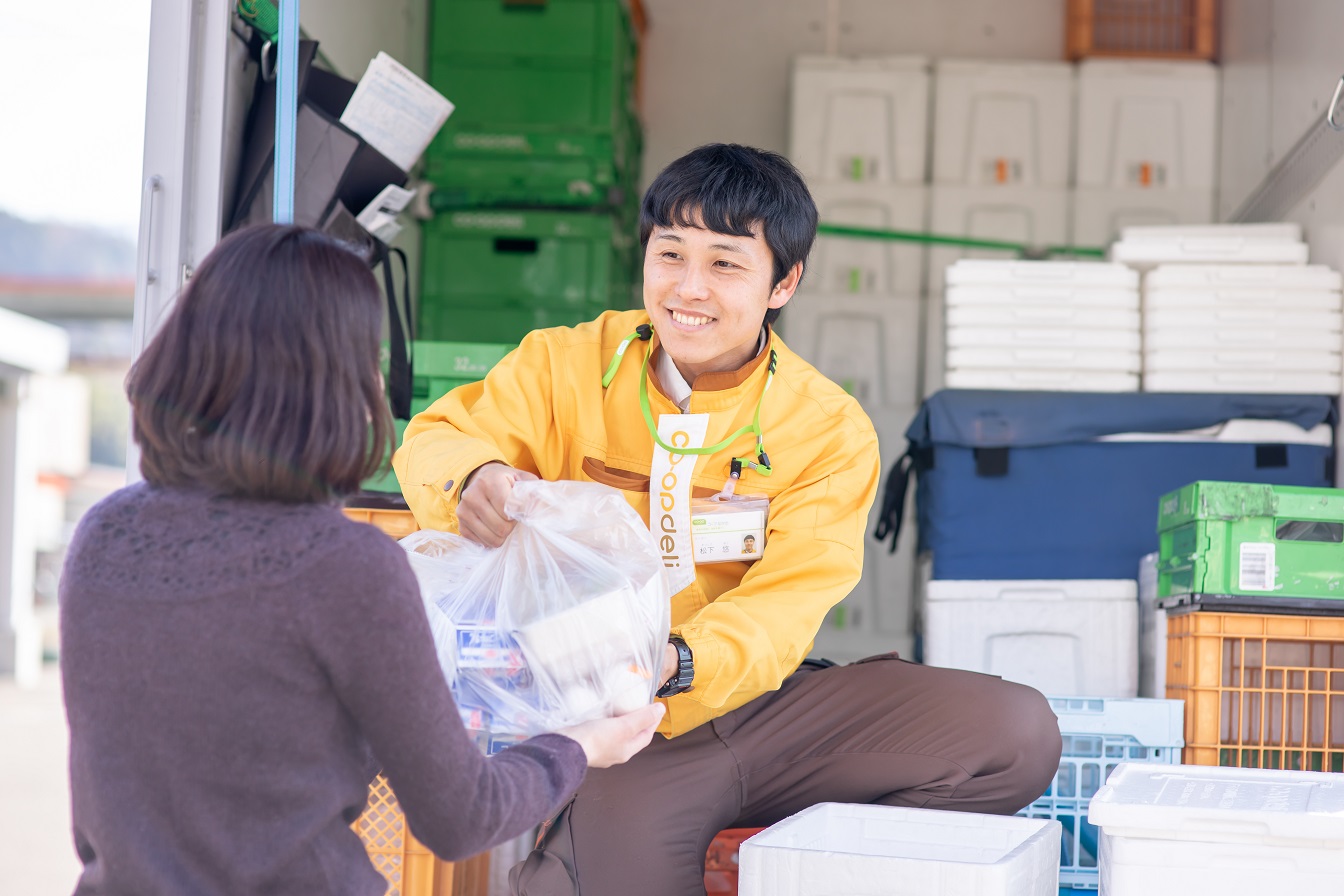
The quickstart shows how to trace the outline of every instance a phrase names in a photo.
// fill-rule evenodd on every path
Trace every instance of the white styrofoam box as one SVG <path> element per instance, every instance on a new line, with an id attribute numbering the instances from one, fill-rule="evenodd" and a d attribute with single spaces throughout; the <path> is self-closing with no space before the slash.
<path id="1" fill-rule="evenodd" d="M 1340 395 L 1341 391 L 1341 377 L 1337 374 L 1291 372 L 1256 370 L 1227 370 L 1223 371 L 1170 371 L 1145 373 L 1143 380 L 1143 392 L 1240 393 Z"/>
<path id="2" fill-rule="evenodd" d="M 1145 348 L 1150 351 L 1197 349 L 1257 348 L 1284 351 L 1298 350 L 1313 351 L 1341 351 L 1344 347 L 1344 338 L 1337 326 L 1318 330 L 1256 327 L 1205 329 L 1152 328 L 1145 328 L 1144 338 Z M 1344 316 L 1333 315 L 1338 322 Z"/>
<path id="3" fill-rule="evenodd" d="M 1211 193 L 1216 188 L 1219 90 L 1218 68 L 1207 62 L 1088 60 L 1078 65 L 1078 106 L 1076 160 L 1076 184 L 1082 187 L 1163 190 L 1203 190 Z"/>
<path id="4" fill-rule="evenodd" d="M 1187 896 L 1191 893 L 1246 894 L 1292 894 L 1296 896 L 1337 896 L 1344 881 L 1344 778 L 1343 774 L 1260 769 L 1123 763 L 1090 802 L 1089 819 L 1100 828 L 1100 892 L 1110 896 Z"/>
<path id="5" fill-rule="evenodd" d="M 1169 241 L 1150 240 L 1117 242 L 1110 247 L 1109 256 L 1110 260 L 1140 267 L 1177 263 L 1268 264 L 1282 265 L 1305 264 L 1307 260 L 1308 244 L 1274 240 L 1262 240 L 1233 237 L 1190 237 Z"/>
<path id="6" fill-rule="evenodd" d="M 1325 373 L 1338 375 L 1341 371 L 1341 357 L 1340 352 L 1241 348 L 1214 350 L 1163 350 L 1146 352 L 1143 357 L 1143 372 L 1239 370 L 1263 370 L 1281 372 Z"/>
<path id="7" fill-rule="evenodd" d="M 949 350 L 961 348 L 1024 348 L 1065 347 L 1138 353 L 1141 348 L 1141 336 L 1137 329 L 1081 329 L 1070 327 L 1051 327 L 1019 328 L 948 326 L 946 333 L 946 342 Z"/>
<path id="8" fill-rule="evenodd" d="M 918 295 L 852 295 L 806 292 L 794 296 L 784 310 L 779 321 L 786 343 L 827 377 L 858 399 L 866 407 L 909 406 L 918 401 L 919 343 L 922 298 Z"/>
<path id="9" fill-rule="evenodd" d="M 1339 311 L 1344 303 L 1339 292 L 1286 289 L 1282 290 L 1235 288 L 1200 290 L 1186 290 L 1170 288 L 1144 290 L 1144 306 L 1148 311 L 1169 308 L 1231 307 L 1243 306 L 1306 311 Z"/>
<path id="10" fill-rule="evenodd" d="M 790 137 L 790 158 L 810 184 L 845 180 L 869 182 L 919 184 L 925 181 L 930 76 L 926 57 L 895 57 L 849 58 L 805 55 L 794 58 L 792 70 Z"/>
<path id="11" fill-rule="evenodd" d="M 1067 63 L 948 60 L 938 60 L 933 68 L 934 122 L 932 180 L 938 183 L 974 185 L 1002 185 L 1067 187 L 1070 181 L 1074 78 L 1073 67 Z"/>
<path id="12" fill-rule="evenodd" d="M 924 248 L 921 244 L 900 241 L 819 235 L 807 263 L 803 284 L 806 289 L 835 293 L 883 294 L 920 292 L 923 284 Z M 927 212 L 929 189 L 922 186 L 888 186 L 860 183 L 815 184 L 810 188 L 822 223 L 879 229 L 924 232 Z"/>
<path id="13" fill-rule="evenodd" d="M 1012 347 L 949 348 L 946 353 L 947 370 L 1007 368 L 1020 368 L 1032 370 L 1064 370 L 1137 373 L 1142 369 L 1143 358 L 1139 351 L 1105 350 L 1080 347 Z"/>
<path id="14" fill-rule="evenodd" d="M 1067 369 L 1041 370 L 994 368 L 982 369 L 948 369 L 943 376 L 943 384 L 946 388 L 999 390 L 1041 391 L 1116 392 L 1134 392 L 1139 390 L 1139 377 L 1137 373 L 1093 372 Z"/>
<path id="15" fill-rule="evenodd" d="M 896 552 L 890 553 L 888 543 L 879 543 L 873 537 L 881 510 L 882 498 L 893 466 L 906 450 L 905 431 L 919 408 L 913 404 L 902 407 L 865 407 L 878 435 L 882 476 L 877 497 L 870 511 L 866 525 L 862 577 L 851 593 L 827 615 L 815 638 L 812 655 L 840 662 L 849 662 L 894 650 L 907 658 L 913 658 L 914 630 L 915 509 L 913 488 L 907 493 L 904 519 Z"/>
<path id="16" fill-rule="evenodd" d="M 1189 236 L 1201 237 L 1234 235 L 1246 238 L 1301 242 L 1303 235 L 1301 225 L 1291 222 L 1270 223 L 1223 223 L 1204 225 L 1172 226 L 1131 226 L 1122 228 L 1119 235 L 1120 240 L 1137 240 L 1150 239 L 1165 240 L 1178 237 Z"/>
<path id="17" fill-rule="evenodd" d="M 1324 265 L 1218 264 L 1175 264 L 1158 266 L 1144 276 L 1144 289 L 1148 291 L 1236 290 L 1276 292 L 1289 291 L 1340 292 L 1342 282 L 1341 273 Z M 1193 235 L 1194 239 L 1219 239 L 1214 228 L 1208 228 L 1210 235 Z M 1292 244 L 1300 241 L 1279 240 Z M 1126 238 L 1125 242 L 1137 242 Z"/>
<path id="18" fill-rule="evenodd" d="M 996 675 L 1054 694 L 1134 698 L 1138 685 L 1137 632 L 1137 588 L 1135 580 L 933 580 L 925 582 L 924 660 L 931 665 L 965 669 Z"/>
<path id="19" fill-rule="evenodd" d="M 1311 329 L 1338 332 L 1341 326 L 1341 315 L 1336 312 L 1304 311 L 1286 311 L 1270 308 L 1236 307 L 1197 309 L 1154 309 L 1144 315 L 1144 328 L 1146 333 L 1174 330 L 1214 329 L 1227 330 L 1255 327 L 1295 330 Z"/>
<path id="20" fill-rule="evenodd" d="M 1056 290 L 1052 295 L 1068 297 L 1078 294 L 1090 294 L 1099 290 L 1129 294 L 1138 291 L 1140 281 L 1137 272 L 1125 265 L 1105 262 L 1088 262 L 969 259 L 960 260 L 946 269 L 946 282 L 949 287 L 985 286 L 1019 288 L 1034 290 Z"/>
<path id="21" fill-rule="evenodd" d="M 1072 245 L 1100 247 L 1110 244 L 1127 228 L 1136 225 L 1194 225 L 1212 222 L 1214 212 L 1214 194 L 1208 190 L 1156 190 L 1089 188 L 1080 186 L 1073 191 L 1071 215 Z"/>
<path id="22" fill-rule="evenodd" d="M 1158 698 L 1165 696 L 1167 611 L 1158 606 L 1158 582 L 1157 565 L 1159 557 L 1158 552 L 1151 552 L 1140 559 L 1138 577 L 1139 623 L 1139 697 Z"/>
<path id="23" fill-rule="evenodd" d="M 739 893 L 743 896 L 811 896 L 816 893 L 855 896 L 1057 896 L 1060 823 L 1055 821 L 876 805 L 821 803 L 799 812 L 744 841 L 739 849 Z"/>
<path id="24" fill-rule="evenodd" d="M 1140 316 L 1136 300 L 1134 308 L 1072 306 L 1060 304 L 1009 304 L 995 305 L 975 303 L 948 306 L 945 313 L 947 328 L 978 327 L 1068 327 L 1080 329 L 1109 328 L 1138 332 L 1140 324 Z M 949 301 L 957 289 L 947 291 L 946 297 Z"/>

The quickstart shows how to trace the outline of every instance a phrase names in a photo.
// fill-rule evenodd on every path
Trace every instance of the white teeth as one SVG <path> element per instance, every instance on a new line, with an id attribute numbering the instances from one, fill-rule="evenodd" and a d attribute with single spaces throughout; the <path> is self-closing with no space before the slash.
<path id="1" fill-rule="evenodd" d="M 670 316 L 677 322 L 689 326 L 700 326 L 711 322 L 712 318 L 707 317 L 687 315 L 682 313 L 673 311 Z"/>

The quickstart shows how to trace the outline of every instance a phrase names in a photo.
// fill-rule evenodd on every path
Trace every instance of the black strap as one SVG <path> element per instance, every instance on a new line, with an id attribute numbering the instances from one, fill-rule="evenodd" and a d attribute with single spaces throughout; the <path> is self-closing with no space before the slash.
<path id="1" fill-rule="evenodd" d="M 888 475 L 874 536 L 880 543 L 890 537 L 889 554 L 896 551 L 898 536 L 901 528 L 910 478 L 914 465 L 914 449 L 910 448 L 892 467 Z"/>
<path id="2" fill-rule="evenodd" d="M 413 375 L 413 361 L 411 346 L 414 336 L 414 323 L 412 318 L 408 263 L 405 253 L 400 249 L 390 249 L 380 240 L 376 241 L 377 263 L 382 267 L 388 307 L 389 333 L 389 366 L 388 385 L 389 403 L 393 416 L 398 419 L 410 419 Z M 393 253 L 399 257 L 403 271 L 403 284 L 404 326 L 402 309 L 398 304 L 390 257 Z"/>

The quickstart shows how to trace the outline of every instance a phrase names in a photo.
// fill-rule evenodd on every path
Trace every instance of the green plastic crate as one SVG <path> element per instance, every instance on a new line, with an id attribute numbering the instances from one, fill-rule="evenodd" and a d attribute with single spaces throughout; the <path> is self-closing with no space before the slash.
<path id="1" fill-rule="evenodd" d="M 434 0 L 431 6 L 430 57 L 451 59 L 458 58 L 497 57 L 516 59 L 546 59 L 555 62 L 581 63 L 614 58 L 627 53 L 633 40 L 633 28 L 626 5 L 622 0 Z"/>
<path id="2" fill-rule="evenodd" d="M 472 210 L 441 214 L 425 223 L 418 337 L 429 339 L 468 339 L 472 341 L 513 342 L 517 337 L 458 336 L 439 332 L 427 323 L 436 308 L 474 308 L 495 311 L 537 309 L 586 313 L 592 309 L 609 307 L 615 285 L 629 282 L 629 257 L 636 239 L 616 217 L 604 214 L 527 210 Z"/>
<path id="3" fill-rule="evenodd" d="M 1176 602 L 1237 605 L 1260 608 L 1307 609 L 1328 606 L 1344 611 L 1344 490 L 1256 484 L 1199 481 L 1162 497 L 1159 506 L 1158 595 Z"/>
<path id="4" fill-rule="evenodd" d="M 434 339 L 478 339 L 484 341 L 518 341 L 535 329 L 562 326 L 572 326 L 591 319 L 614 305 L 596 304 L 566 309 L 537 307 L 533 308 L 518 307 L 497 309 L 452 307 L 441 305 L 424 307 L 417 329 L 421 334 Z"/>

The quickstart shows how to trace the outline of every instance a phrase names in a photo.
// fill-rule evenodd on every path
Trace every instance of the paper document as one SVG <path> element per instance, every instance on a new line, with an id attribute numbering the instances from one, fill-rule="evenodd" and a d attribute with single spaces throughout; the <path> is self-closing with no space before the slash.
<path id="1" fill-rule="evenodd" d="M 409 203 L 416 194 L 414 189 L 405 189 L 389 183 L 356 217 L 357 222 L 368 232 L 384 242 L 390 242 L 403 228 L 396 220 L 398 215 Z"/>
<path id="2" fill-rule="evenodd" d="M 408 171 L 421 155 L 454 108 L 452 103 L 385 52 L 380 52 L 368 65 L 339 121 L 355 132 L 404 171 Z"/>

